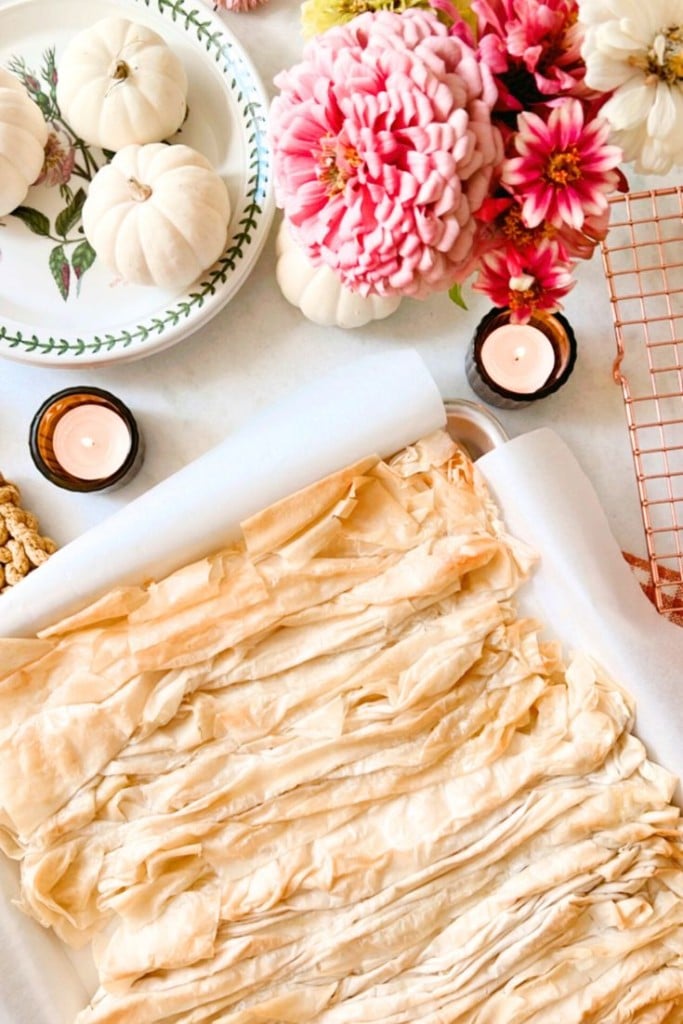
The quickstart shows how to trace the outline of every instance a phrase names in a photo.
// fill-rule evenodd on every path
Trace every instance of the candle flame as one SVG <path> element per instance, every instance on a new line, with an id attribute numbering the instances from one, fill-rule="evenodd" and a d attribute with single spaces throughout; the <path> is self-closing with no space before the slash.
<path id="1" fill-rule="evenodd" d="M 519 360 L 523 359 L 526 354 L 526 349 L 522 346 L 518 346 L 514 351 L 514 357 L 515 361 L 519 361 Z"/>
<path id="2" fill-rule="evenodd" d="M 95 447 L 95 440 L 89 436 L 85 436 L 81 438 L 81 443 L 83 447 L 87 448 L 91 448 Z"/>

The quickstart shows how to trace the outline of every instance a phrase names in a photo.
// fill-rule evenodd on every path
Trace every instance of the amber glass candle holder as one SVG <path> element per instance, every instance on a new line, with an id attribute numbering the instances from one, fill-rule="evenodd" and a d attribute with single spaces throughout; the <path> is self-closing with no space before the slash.
<path id="1" fill-rule="evenodd" d="M 515 324 L 510 321 L 511 311 L 504 307 L 495 307 L 484 316 L 477 327 L 466 357 L 466 371 L 468 382 L 475 394 L 489 404 L 501 408 L 512 409 L 522 407 L 552 395 L 567 382 L 574 368 L 577 352 L 576 337 L 567 319 L 559 313 L 536 312 L 526 324 Z"/>
<path id="2" fill-rule="evenodd" d="M 80 492 L 91 492 L 108 490 L 121 486 L 133 478 L 142 463 L 143 444 L 134 416 L 122 401 L 103 389 L 83 386 L 65 389 L 49 397 L 37 411 L 30 426 L 29 439 L 30 452 L 36 467 L 50 482 L 64 489 Z"/>

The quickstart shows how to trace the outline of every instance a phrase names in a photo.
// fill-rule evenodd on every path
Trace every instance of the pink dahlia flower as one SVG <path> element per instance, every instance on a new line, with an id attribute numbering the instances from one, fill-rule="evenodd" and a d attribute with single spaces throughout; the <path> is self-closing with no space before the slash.
<path id="1" fill-rule="evenodd" d="M 494 166 L 503 158 L 500 136 L 491 123 L 490 112 L 496 93 L 490 73 L 480 65 L 473 50 L 440 22 L 431 10 L 410 9 L 401 15 L 386 11 L 362 14 L 346 25 L 336 26 L 307 44 L 302 62 L 274 79 L 281 92 L 272 103 L 270 127 L 274 153 L 276 197 L 297 239 L 313 263 L 330 265 L 346 286 L 363 294 L 422 296 L 450 287 L 470 254 L 476 226 L 473 216 L 487 193 Z"/>
<path id="2" fill-rule="evenodd" d="M 533 112 L 518 114 L 518 131 L 514 139 L 514 148 L 519 155 L 505 161 L 501 176 L 502 184 L 522 202 L 522 217 L 527 226 L 534 227 L 546 220 L 557 226 L 564 224 L 577 230 L 582 229 L 586 215 L 599 216 L 607 207 L 607 195 L 619 185 L 621 177 L 616 168 L 622 157 L 621 149 L 606 144 L 610 128 L 603 118 L 596 118 L 585 124 L 582 105 L 579 101 L 569 99 L 552 109 L 546 122 Z"/>
<path id="3" fill-rule="evenodd" d="M 482 257 L 478 276 L 473 286 L 477 290 L 485 293 L 496 306 L 511 308 L 511 322 L 524 323 L 537 309 L 552 312 L 562 307 L 560 301 L 571 289 L 575 282 L 571 276 L 572 265 L 564 261 L 555 243 L 545 240 L 538 247 L 522 251 L 511 248 L 492 250 Z"/>
<path id="4" fill-rule="evenodd" d="M 471 6 L 478 19 L 479 48 L 482 59 L 497 76 L 501 93 L 501 106 L 506 109 L 520 110 L 532 104 L 562 95 L 587 95 L 590 91 L 584 86 L 585 64 L 581 56 L 583 30 L 577 21 L 579 6 L 577 0 L 472 0 Z"/>

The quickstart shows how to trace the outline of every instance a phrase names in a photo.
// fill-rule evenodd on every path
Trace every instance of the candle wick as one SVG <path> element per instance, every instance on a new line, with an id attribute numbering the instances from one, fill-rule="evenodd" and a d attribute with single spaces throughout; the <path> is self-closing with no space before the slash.
<path id="1" fill-rule="evenodd" d="M 514 360 L 517 362 L 524 358 L 526 351 L 524 347 L 520 346 L 514 350 Z"/>
<path id="2" fill-rule="evenodd" d="M 88 436 L 81 437 L 81 444 L 87 448 L 91 448 L 95 446 L 95 442 L 94 439 Z"/>

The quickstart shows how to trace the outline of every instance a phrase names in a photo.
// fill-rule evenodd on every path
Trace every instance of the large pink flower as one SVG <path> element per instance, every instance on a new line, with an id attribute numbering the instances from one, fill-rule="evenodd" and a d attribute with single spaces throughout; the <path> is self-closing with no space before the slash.
<path id="1" fill-rule="evenodd" d="M 480 66 L 474 52 L 443 25 L 432 11 L 412 9 L 400 15 L 388 12 L 366 13 L 313 39 L 305 48 L 303 61 L 274 79 L 281 93 L 273 100 L 270 127 L 274 156 L 276 198 L 311 261 L 331 265 L 345 285 L 364 294 L 424 296 L 449 287 L 470 252 L 476 225 L 472 216 L 487 193 L 494 165 L 503 157 L 500 136 L 489 120 L 496 93 L 490 73 Z"/>
<path id="2" fill-rule="evenodd" d="M 507 109 L 520 110 L 534 103 L 562 95 L 587 95 L 588 91 L 584 84 L 585 65 L 581 57 L 583 31 L 577 20 L 579 6 L 577 0 L 473 0 L 471 8 L 477 14 L 481 56 L 498 78 L 501 95 L 501 106 Z"/>
<path id="3" fill-rule="evenodd" d="M 473 286 L 477 290 L 485 293 L 497 307 L 510 307 L 512 322 L 526 322 L 535 310 L 554 311 L 562 307 L 560 301 L 571 289 L 575 282 L 571 277 L 572 265 L 564 260 L 556 244 L 545 240 L 538 247 L 520 250 L 509 247 L 492 250 L 482 257 L 478 276 Z"/>
<path id="4" fill-rule="evenodd" d="M 518 117 L 518 131 L 514 139 L 514 148 L 519 155 L 505 161 L 501 178 L 503 185 L 522 202 L 522 216 L 526 226 L 535 227 L 545 220 L 557 226 L 564 224 L 580 231 L 587 215 L 598 216 L 607 208 L 607 195 L 619 185 L 621 178 L 616 168 L 623 155 L 618 147 L 607 145 L 609 125 L 603 118 L 596 118 L 585 124 L 582 104 L 577 100 L 567 99 L 551 110 L 547 122 L 534 113 L 521 113 Z"/>

